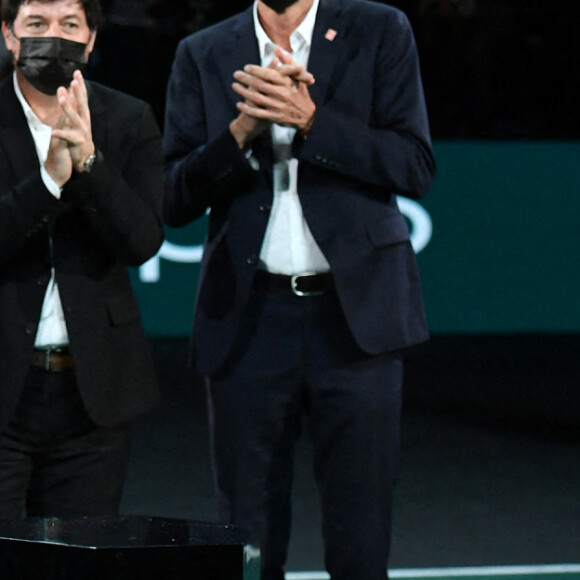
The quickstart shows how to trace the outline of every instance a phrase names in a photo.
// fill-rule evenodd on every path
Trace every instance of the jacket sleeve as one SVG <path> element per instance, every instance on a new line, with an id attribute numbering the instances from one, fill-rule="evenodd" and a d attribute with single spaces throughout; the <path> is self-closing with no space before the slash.
<path id="1" fill-rule="evenodd" d="M 229 130 L 229 119 L 224 119 L 224 130 L 212 138 L 208 135 L 206 115 L 210 115 L 212 111 L 207 111 L 198 67 L 193 55 L 194 51 L 190 39 L 186 39 L 178 47 L 168 87 L 164 133 L 164 145 L 166 161 L 166 186 L 164 204 L 164 220 L 168 225 L 176 227 L 183 226 L 204 214 L 207 208 L 244 189 L 253 177 L 250 165 Z"/>
<path id="2" fill-rule="evenodd" d="M 102 151 L 97 142 L 97 160 L 89 174 L 77 174 L 63 189 L 63 199 L 77 206 L 87 217 L 94 232 L 112 255 L 125 265 L 138 266 L 153 256 L 158 250 L 163 240 L 163 228 L 161 214 L 163 183 L 163 158 L 160 132 L 150 107 L 143 103 L 136 117 L 125 121 L 121 126 L 108 128 L 111 132 L 119 131 L 115 138 L 120 144 L 119 157 L 112 151 Z"/>
<path id="3" fill-rule="evenodd" d="M 401 195 L 414 198 L 420 197 L 428 191 L 434 175 L 435 169 L 416 47 L 410 24 L 402 12 L 391 9 L 382 17 L 385 23 L 374 62 L 359 62 L 358 66 L 372 66 L 372 84 L 369 88 L 370 97 L 361 93 L 366 87 L 351 78 L 343 80 L 350 86 L 335 90 L 335 98 L 319 104 L 312 128 L 306 139 L 296 138 L 294 145 L 294 154 L 300 160 L 339 174 L 345 177 Z M 341 101 L 340 89 L 347 92 L 358 91 L 357 102 Z M 371 102 L 363 115 L 354 112 L 367 97 Z M 374 23 L 373 27 L 379 28 L 380 21 Z"/>

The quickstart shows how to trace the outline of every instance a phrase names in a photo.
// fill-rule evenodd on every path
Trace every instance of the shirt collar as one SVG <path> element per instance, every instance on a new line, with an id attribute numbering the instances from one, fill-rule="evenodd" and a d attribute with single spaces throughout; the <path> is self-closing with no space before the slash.
<path id="1" fill-rule="evenodd" d="M 301 43 L 305 43 L 310 49 L 316 19 L 316 15 L 319 3 L 319 0 L 314 0 L 304 19 L 294 31 L 291 36 L 290 41 L 294 50 L 297 50 Z M 255 0 L 253 8 L 253 18 L 256 37 L 258 41 L 261 60 L 264 61 L 266 57 L 273 55 L 273 50 L 274 44 L 265 31 L 259 19 L 258 12 L 258 0 Z"/>
<path id="2" fill-rule="evenodd" d="M 31 128 L 38 130 L 47 127 L 47 125 L 43 123 L 27 102 L 22 92 L 17 79 L 17 73 L 15 70 L 13 73 L 13 80 L 15 93 L 21 105 L 28 123 Z"/>

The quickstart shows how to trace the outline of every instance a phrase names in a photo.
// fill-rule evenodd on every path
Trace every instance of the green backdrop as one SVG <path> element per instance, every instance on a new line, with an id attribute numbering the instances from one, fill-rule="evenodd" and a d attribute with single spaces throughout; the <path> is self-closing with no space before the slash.
<path id="1" fill-rule="evenodd" d="M 575 332 L 580 330 L 579 286 L 580 277 L 578 221 L 580 217 L 580 141 L 523 141 L 519 142 L 459 141 L 439 141 L 434 144 L 438 173 L 432 189 L 419 205 L 401 199 L 401 209 L 408 218 L 418 256 L 430 326 L 433 334 L 540 332 Z M 207 220 L 203 219 L 183 229 L 166 229 L 167 240 L 159 255 L 144 266 L 132 272 L 134 285 L 141 305 L 145 327 L 151 336 L 182 336 L 190 333 L 201 251 Z"/>

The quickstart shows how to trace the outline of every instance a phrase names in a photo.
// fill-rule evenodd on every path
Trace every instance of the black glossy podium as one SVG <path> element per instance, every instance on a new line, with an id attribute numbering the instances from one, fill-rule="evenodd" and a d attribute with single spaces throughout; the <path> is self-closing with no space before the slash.
<path id="1" fill-rule="evenodd" d="M 71 519 L 45 518 L 33 518 L 10 521 L 0 521 L 0 579 L 5 580 L 254 580 L 259 580 L 259 550 L 249 543 L 241 530 L 228 526 L 184 520 L 136 516 L 111 516 L 107 517 L 87 517 Z"/>

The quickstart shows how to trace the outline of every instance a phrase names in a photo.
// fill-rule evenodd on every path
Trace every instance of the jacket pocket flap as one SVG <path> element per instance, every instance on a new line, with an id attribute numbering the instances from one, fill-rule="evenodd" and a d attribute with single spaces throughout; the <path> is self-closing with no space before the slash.
<path id="1" fill-rule="evenodd" d="M 401 215 L 394 215 L 368 225 L 367 230 L 370 239 L 374 246 L 380 247 L 404 242 L 410 240 L 409 230 L 405 218 Z"/>

